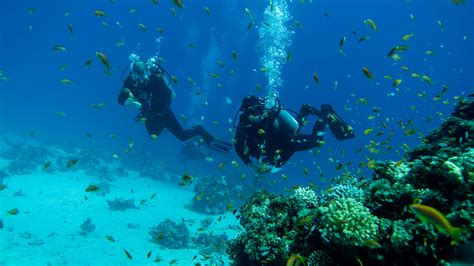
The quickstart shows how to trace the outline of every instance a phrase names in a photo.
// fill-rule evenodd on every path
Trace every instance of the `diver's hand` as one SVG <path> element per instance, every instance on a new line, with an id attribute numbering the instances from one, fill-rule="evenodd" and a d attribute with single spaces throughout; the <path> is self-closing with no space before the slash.
<path id="1" fill-rule="evenodd" d="M 125 101 L 125 105 L 127 106 L 131 104 L 134 104 L 137 108 L 141 108 L 142 107 L 141 103 L 137 101 L 134 97 L 132 97 L 134 98 L 130 97 Z"/>

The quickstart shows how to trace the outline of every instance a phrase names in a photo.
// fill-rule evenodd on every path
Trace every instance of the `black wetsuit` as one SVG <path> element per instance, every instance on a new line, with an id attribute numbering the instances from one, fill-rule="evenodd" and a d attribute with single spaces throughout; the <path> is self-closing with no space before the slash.
<path id="1" fill-rule="evenodd" d="M 311 134 L 303 134 L 299 133 L 303 124 L 303 119 L 310 114 L 301 110 L 296 119 L 299 125 L 296 134 L 290 134 L 274 128 L 273 123 L 276 118 L 277 114 L 271 114 L 258 123 L 250 122 L 249 115 L 256 115 L 247 110 L 239 116 L 239 123 L 236 130 L 235 149 L 238 155 L 245 164 L 251 163 L 250 157 L 254 157 L 258 160 L 263 157 L 262 162 L 279 167 L 285 164 L 295 152 L 306 150 L 320 146 L 320 142 L 323 134 L 317 132 L 324 132 L 327 124 L 327 120 L 321 118 L 316 121 Z M 314 115 L 320 116 L 319 111 L 312 107 Z M 259 132 L 260 129 L 264 130 Z"/>
<path id="2" fill-rule="evenodd" d="M 123 87 L 129 89 L 133 95 L 141 105 L 139 117 L 145 119 L 145 124 L 149 135 L 152 137 L 152 135 L 159 136 L 165 127 L 177 138 L 182 141 L 184 141 L 199 135 L 202 135 L 203 132 L 196 127 L 184 130 L 177 120 L 175 115 L 170 107 L 173 93 L 171 89 L 167 85 L 163 76 L 151 75 L 148 81 L 142 84 L 138 84 L 130 74 L 125 81 Z M 118 103 L 121 105 L 125 105 L 125 101 L 129 98 L 129 94 L 122 89 L 118 96 Z"/>

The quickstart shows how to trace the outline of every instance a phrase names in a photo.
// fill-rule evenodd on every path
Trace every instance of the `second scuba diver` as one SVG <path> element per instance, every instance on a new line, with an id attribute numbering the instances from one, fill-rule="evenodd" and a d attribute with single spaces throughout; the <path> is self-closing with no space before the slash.
<path id="1" fill-rule="evenodd" d="M 226 153 L 231 150 L 232 144 L 219 140 L 214 137 L 205 129 L 200 125 L 196 125 L 188 129 L 184 130 L 177 120 L 175 115 L 171 108 L 171 102 L 175 95 L 170 85 L 170 81 L 165 77 L 166 71 L 159 65 L 159 61 L 153 57 L 147 60 L 147 62 L 141 61 L 137 56 L 133 58 L 132 70 L 126 79 L 118 96 L 118 103 L 121 105 L 127 105 L 134 104 L 139 108 L 140 112 L 135 119 L 137 121 L 144 121 L 149 135 L 152 139 L 156 139 L 166 127 L 178 140 L 185 141 L 196 136 L 201 136 L 205 143 L 212 149 L 217 151 Z"/>
<path id="2" fill-rule="evenodd" d="M 239 122 L 236 128 L 235 145 L 235 149 L 238 155 L 245 164 L 257 169 L 257 165 L 251 161 L 250 156 L 259 161 L 258 168 L 259 172 L 264 172 L 276 170 L 287 162 L 295 152 L 307 150 L 320 146 L 327 126 L 328 125 L 334 136 L 340 141 L 353 138 L 355 137 L 352 127 L 348 125 L 338 116 L 330 105 L 322 103 L 320 111 L 308 104 L 303 104 L 300 111 L 295 119 L 287 110 L 282 108 L 277 98 L 259 98 L 250 94 L 243 99 L 239 111 L 243 113 L 239 116 Z M 318 116 L 318 120 L 314 124 L 311 134 L 306 134 L 300 133 L 305 118 L 310 115 Z M 261 168 L 262 165 L 267 167 Z"/>

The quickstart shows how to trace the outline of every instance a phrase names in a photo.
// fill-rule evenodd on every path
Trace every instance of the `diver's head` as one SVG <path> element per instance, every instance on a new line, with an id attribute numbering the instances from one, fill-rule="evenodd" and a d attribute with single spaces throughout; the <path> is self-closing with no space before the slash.
<path id="1" fill-rule="evenodd" d="M 135 80 L 139 82 L 145 82 L 148 78 L 147 70 L 147 66 L 146 63 L 140 60 L 138 60 L 134 62 L 132 66 L 132 75 Z"/>
<path id="2" fill-rule="evenodd" d="M 239 111 L 245 111 L 249 109 L 254 108 L 261 105 L 261 99 L 253 95 L 249 95 L 243 98 Z"/>

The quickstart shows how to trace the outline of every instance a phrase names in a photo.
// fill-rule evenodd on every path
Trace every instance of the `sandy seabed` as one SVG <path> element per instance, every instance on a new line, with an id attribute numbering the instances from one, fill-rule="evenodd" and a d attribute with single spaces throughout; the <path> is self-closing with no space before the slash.
<path id="1" fill-rule="evenodd" d="M 215 235 L 225 232 L 230 239 L 236 235 L 237 231 L 227 229 L 231 225 L 235 225 L 239 223 L 229 211 L 222 220 L 218 221 L 219 215 L 204 215 L 189 210 L 187 206 L 191 203 L 194 195 L 189 187 L 182 188 L 170 183 L 132 176 L 117 179 L 111 183 L 110 194 L 102 195 L 84 192 L 87 185 L 98 182 L 86 177 L 79 171 L 53 174 L 41 173 L 30 175 L 18 175 L 7 178 L 3 181 L 8 187 L 0 192 L 0 209 L 4 227 L 0 232 L 0 265 L 164 265 L 168 265 L 170 261 L 176 259 L 176 265 L 193 265 L 200 260 L 199 249 L 166 249 L 150 241 L 149 229 L 168 218 L 178 223 L 184 218 L 192 236 L 196 235 L 202 219 L 212 217 L 214 221 L 208 230 L 213 231 Z M 134 199 L 139 209 L 129 209 L 122 211 L 111 211 L 106 201 L 117 198 Z M 90 218 L 96 229 L 85 237 L 80 234 L 82 222 Z M 17 207 L 20 212 L 16 215 L 6 215 L 7 211 Z M 138 229 L 129 228 L 128 223 L 140 224 Z M 153 262 L 157 255 L 163 260 L 157 264 Z M 105 235 L 112 235 L 116 242 L 109 241 Z M 124 248 L 132 255 L 133 259 L 127 258 Z M 148 199 L 144 205 L 139 204 L 141 199 Z M 147 254 L 151 249 L 152 255 L 147 259 Z M 192 260 L 195 255 L 199 255 L 197 259 Z M 209 264 L 201 260 L 202 265 Z M 150 199 L 155 192 L 155 197 Z"/>

